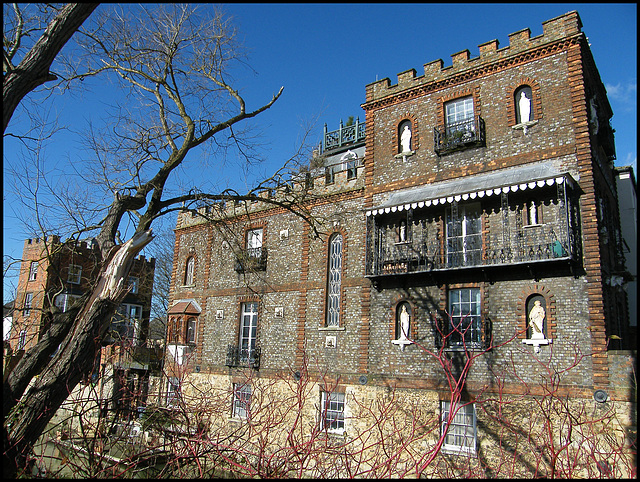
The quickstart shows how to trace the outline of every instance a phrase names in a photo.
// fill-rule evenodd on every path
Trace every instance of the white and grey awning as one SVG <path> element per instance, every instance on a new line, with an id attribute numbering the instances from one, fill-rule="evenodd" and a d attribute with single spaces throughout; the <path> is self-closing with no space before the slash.
<path id="1" fill-rule="evenodd" d="M 422 186 L 392 193 L 388 200 L 366 212 L 367 216 L 427 207 L 456 202 L 480 199 L 503 193 L 522 191 L 565 183 L 571 186 L 574 182 L 569 173 L 561 173 L 549 163 L 538 163 L 502 170 Z"/>

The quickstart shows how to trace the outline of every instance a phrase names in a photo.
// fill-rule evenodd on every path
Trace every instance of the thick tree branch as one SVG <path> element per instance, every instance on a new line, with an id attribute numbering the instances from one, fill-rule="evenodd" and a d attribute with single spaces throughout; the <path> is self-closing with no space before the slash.
<path id="1" fill-rule="evenodd" d="M 92 3 L 67 4 L 49 25 L 41 37 L 25 56 L 20 63 L 3 77 L 3 134 L 6 129 L 15 110 L 25 96 L 39 86 L 48 81 L 58 78 L 50 72 L 51 65 L 60 51 L 71 37 L 96 8 L 100 4 Z"/>

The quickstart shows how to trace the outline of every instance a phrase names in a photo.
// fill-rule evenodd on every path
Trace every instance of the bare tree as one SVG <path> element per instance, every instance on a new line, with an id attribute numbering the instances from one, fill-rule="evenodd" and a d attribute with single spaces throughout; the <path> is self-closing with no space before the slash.
<path id="1" fill-rule="evenodd" d="M 56 75 L 51 72 L 51 67 L 57 55 L 69 40 L 96 8 L 99 4 L 81 3 L 65 5 L 50 22 L 40 38 L 15 66 L 16 57 L 25 41 L 32 34 L 31 27 L 26 21 L 17 3 L 12 5 L 15 15 L 3 15 L 4 23 L 3 78 L 3 134 L 6 129 L 15 110 L 25 96 L 44 83 L 57 79 Z"/>
<path id="2" fill-rule="evenodd" d="M 196 209 L 206 203 L 235 200 L 267 202 L 295 213 L 314 226 L 313 220 L 300 206 L 306 195 L 303 190 L 290 189 L 285 196 L 264 198 L 258 195 L 261 190 L 278 185 L 284 170 L 243 196 L 231 190 L 209 192 L 199 187 L 181 185 L 177 179 L 188 155 L 200 147 L 210 146 L 214 156 L 234 146 L 246 161 L 253 160 L 252 141 L 243 130 L 244 123 L 270 108 L 282 96 L 282 88 L 267 102 L 256 108 L 248 108 L 241 94 L 230 83 L 233 62 L 241 60 L 232 26 L 222 13 L 181 5 L 122 7 L 114 5 L 84 28 L 78 43 L 86 70 L 83 75 L 115 76 L 121 88 L 128 89 L 128 98 L 101 133 L 96 127 L 85 139 L 95 156 L 74 165 L 77 176 L 92 187 L 86 198 L 64 187 L 52 186 L 56 203 L 63 203 L 75 236 L 91 234 L 98 251 L 100 272 L 93 290 L 66 313 L 51 311 L 51 324 L 35 347 L 27 352 L 8 377 L 3 388 L 4 476 L 15 476 L 26 467 L 32 447 L 57 409 L 81 379 L 91 371 L 96 351 L 114 313 L 126 291 L 125 282 L 133 259 L 152 239 L 151 226 L 160 217 L 182 209 Z M 60 51 L 44 48 L 59 38 L 47 30 L 42 38 L 44 53 Z M 50 55 L 36 56 L 38 72 L 48 72 Z M 119 236 L 128 225 L 131 239 L 123 243 Z M 219 158 L 215 158 L 209 173 L 215 180 Z M 14 92 L 12 102 L 17 105 L 23 95 Z"/>

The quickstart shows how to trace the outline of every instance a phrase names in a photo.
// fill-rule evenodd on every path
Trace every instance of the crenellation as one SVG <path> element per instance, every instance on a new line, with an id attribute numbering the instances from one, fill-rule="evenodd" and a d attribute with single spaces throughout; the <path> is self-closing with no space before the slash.
<path id="1" fill-rule="evenodd" d="M 528 44 L 530 40 L 530 33 L 531 33 L 529 28 L 526 28 L 519 31 L 513 33 L 509 35 L 509 47 L 512 49 L 517 49 L 528 48 L 529 46 Z"/>
<path id="2" fill-rule="evenodd" d="M 452 61 L 452 65 L 455 69 L 460 67 L 470 59 L 470 51 L 467 49 L 458 52 L 451 55 Z"/>
<path id="3" fill-rule="evenodd" d="M 393 96 L 402 91 L 416 88 L 442 81 L 448 78 L 453 78 L 465 70 L 465 79 L 469 77 L 468 73 L 477 68 L 478 76 L 489 70 L 492 63 L 502 62 L 511 57 L 517 61 L 526 62 L 532 59 L 534 54 L 533 49 L 540 48 L 540 55 L 546 55 L 554 51 L 548 47 L 557 42 L 565 41 L 568 37 L 581 33 L 582 24 L 576 10 L 543 23 L 543 34 L 532 38 L 530 28 L 525 28 L 509 35 L 509 46 L 499 49 L 499 42 L 495 39 L 479 45 L 479 56 L 472 57 L 468 49 L 452 54 L 452 64 L 445 67 L 441 58 L 437 60 L 424 64 L 424 75 L 416 78 L 414 68 L 398 74 L 398 83 L 391 85 L 389 78 L 382 79 L 366 86 L 366 103 Z M 527 51 L 527 58 L 519 59 L 515 57 Z"/>

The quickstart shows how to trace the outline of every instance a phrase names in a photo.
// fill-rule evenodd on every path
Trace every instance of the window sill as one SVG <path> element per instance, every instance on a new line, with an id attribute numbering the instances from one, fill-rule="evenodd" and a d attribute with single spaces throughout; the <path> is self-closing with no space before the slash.
<path id="1" fill-rule="evenodd" d="M 443 445 L 441 449 L 443 453 L 450 455 L 464 456 L 469 457 L 476 457 L 476 450 L 462 447 L 450 446 Z"/>
<path id="2" fill-rule="evenodd" d="M 327 326 L 325 327 L 319 327 L 319 331 L 345 331 L 346 328 L 343 326 L 336 326 L 338 327 L 331 326 Z"/>
<path id="3" fill-rule="evenodd" d="M 529 224 L 523 225 L 523 228 L 528 228 L 543 227 L 544 225 L 545 224 L 538 223 L 536 224 Z"/>

